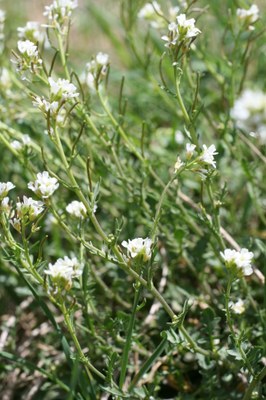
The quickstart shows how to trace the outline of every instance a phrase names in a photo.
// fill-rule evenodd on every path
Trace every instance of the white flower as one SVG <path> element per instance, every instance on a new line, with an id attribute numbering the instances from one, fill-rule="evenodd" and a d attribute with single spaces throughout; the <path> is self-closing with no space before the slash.
<path id="1" fill-rule="evenodd" d="M 11 147 L 15 149 L 16 150 L 20 150 L 24 147 L 30 145 L 31 141 L 29 135 L 22 135 L 21 142 L 17 140 L 15 140 L 10 143 Z"/>
<path id="2" fill-rule="evenodd" d="M 68 213 L 78 218 L 82 218 L 83 219 L 86 215 L 86 208 L 82 202 L 76 201 L 72 201 L 71 203 L 67 205 L 66 210 Z"/>
<path id="3" fill-rule="evenodd" d="M 176 20 L 176 18 L 180 10 L 181 9 L 177 6 L 173 6 L 175 7 L 170 7 L 168 11 L 170 21 L 172 21 Z"/>
<path id="4" fill-rule="evenodd" d="M 95 58 L 86 64 L 86 76 L 85 80 L 87 84 L 90 89 L 95 89 L 100 82 L 107 73 L 108 69 L 109 61 L 109 55 L 105 53 L 99 52 L 100 53 L 96 54 Z"/>
<path id="5" fill-rule="evenodd" d="M 200 157 L 200 160 L 205 163 L 208 164 L 209 164 L 214 168 L 216 168 L 216 162 L 214 159 L 214 155 L 217 155 L 218 153 L 216 150 L 215 144 L 208 147 L 204 144 L 203 145 L 203 151 Z"/>
<path id="6" fill-rule="evenodd" d="M 17 140 L 15 140 L 11 142 L 10 145 L 13 149 L 17 150 L 21 150 L 23 148 L 23 144 Z"/>
<path id="7" fill-rule="evenodd" d="M 9 220 L 9 221 L 14 228 L 15 229 L 19 232 L 21 232 L 21 219 L 19 218 L 13 218 Z"/>
<path id="8" fill-rule="evenodd" d="M 4 197 L 0 202 L 0 210 L 6 212 L 4 213 L 9 213 L 9 212 L 11 208 L 11 207 L 9 203 L 9 199 L 10 201 L 9 197 Z"/>
<path id="9" fill-rule="evenodd" d="M 220 253 L 225 262 L 228 263 L 234 262 L 237 252 L 236 250 L 229 249 L 225 249 L 223 253 L 222 252 Z"/>
<path id="10" fill-rule="evenodd" d="M 35 42 L 40 42 L 44 39 L 44 35 L 40 31 L 40 25 L 38 22 L 32 21 L 28 21 L 24 27 L 18 27 L 17 29 L 18 33 L 18 37 L 22 39 L 28 39 Z"/>
<path id="11" fill-rule="evenodd" d="M 48 6 L 45 6 L 45 10 L 43 14 L 43 15 L 48 17 L 48 19 L 53 20 L 51 21 L 62 23 L 65 18 L 69 18 L 71 15 L 73 10 L 78 7 L 78 1 L 76 0 L 54 0 L 52 4 Z"/>
<path id="12" fill-rule="evenodd" d="M 46 198 L 50 197 L 59 186 L 58 180 L 54 177 L 50 177 L 48 171 L 43 171 L 45 172 L 39 173 L 37 175 L 37 179 L 33 182 L 28 183 L 28 188 L 35 192 L 38 195 L 44 198 Z"/>
<path id="13" fill-rule="evenodd" d="M 176 173 L 184 164 L 185 163 L 181 161 L 180 157 L 177 157 L 177 160 L 174 166 L 174 172 Z"/>
<path id="14" fill-rule="evenodd" d="M 6 12 L 4 10 L 0 9 L 0 24 L 4 24 L 5 20 Z"/>
<path id="15" fill-rule="evenodd" d="M 248 249 L 244 248 L 242 248 L 237 254 L 235 260 L 235 262 L 238 268 L 243 270 L 244 275 L 246 275 L 247 276 L 252 274 L 253 272 L 251 265 L 252 260 L 254 256 L 254 254 L 253 253 L 248 251 Z"/>
<path id="16" fill-rule="evenodd" d="M 185 14 L 181 14 L 176 18 L 177 20 L 177 24 L 178 30 L 180 37 L 191 38 L 196 37 L 201 31 L 197 28 L 195 26 L 195 18 L 187 19 Z"/>
<path id="17" fill-rule="evenodd" d="M 252 274 L 253 270 L 251 266 L 252 258 L 253 260 L 254 255 L 253 253 L 248 251 L 248 249 L 244 248 L 243 248 L 239 251 L 238 251 L 230 249 L 226 249 L 222 252 L 220 253 L 221 255 L 228 267 L 230 267 L 233 265 L 237 267 L 237 268 L 243 275 L 248 276 Z"/>
<path id="18" fill-rule="evenodd" d="M 196 148 L 196 145 L 189 143 L 187 143 L 186 146 L 186 155 L 187 159 L 189 159 L 193 156 L 195 148 Z"/>
<path id="19" fill-rule="evenodd" d="M 231 117 L 236 121 L 236 125 L 240 128 L 248 132 L 254 131 L 262 142 L 266 144 L 266 93 L 259 90 L 246 89 L 241 95 L 235 102 L 234 106 L 231 111 Z"/>
<path id="20" fill-rule="evenodd" d="M 148 238 L 142 239 L 144 238 L 135 238 L 135 239 L 122 242 L 122 246 L 126 248 L 129 257 L 134 258 L 138 256 L 142 256 L 144 261 L 150 260 L 151 256 L 151 252 L 152 240 Z"/>
<path id="21" fill-rule="evenodd" d="M 245 310 L 245 304 L 243 300 L 240 299 L 235 303 L 231 301 L 229 303 L 229 308 L 236 314 L 242 314 Z"/>
<path id="22" fill-rule="evenodd" d="M 158 2 L 157 1 L 153 1 L 150 3 L 146 3 L 140 10 L 138 14 L 138 18 L 147 20 L 153 28 L 158 28 L 162 26 L 163 19 L 157 14 L 162 14 L 162 11 L 160 6 Z"/>
<path id="23" fill-rule="evenodd" d="M 167 47 L 176 46 L 182 42 L 186 45 L 189 44 L 190 40 L 202 32 L 197 28 L 195 26 L 195 18 L 187 19 L 185 14 L 181 14 L 175 18 L 178 23 L 172 22 L 168 25 L 168 35 L 162 36 L 162 40 L 168 42 L 164 45 Z"/>
<path id="24" fill-rule="evenodd" d="M 50 112 L 50 116 L 55 116 L 58 110 L 59 104 L 59 102 L 58 101 L 54 101 L 50 102 L 45 99 L 42 97 L 36 96 L 33 102 L 33 105 L 37 107 L 38 107 L 46 116 L 48 112 Z"/>
<path id="25" fill-rule="evenodd" d="M 32 221 L 37 218 L 37 217 L 44 209 L 44 203 L 40 201 L 33 200 L 32 198 L 28 198 L 25 196 L 23 196 L 23 202 L 17 202 L 16 206 L 17 216 L 17 217 L 22 219 L 22 218 L 26 216 L 28 217 L 30 221 Z"/>
<path id="26" fill-rule="evenodd" d="M 179 130 L 176 130 L 175 133 L 175 139 L 176 143 L 181 144 L 185 143 L 184 142 L 184 137 L 183 133 Z"/>
<path id="27" fill-rule="evenodd" d="M 61 99 L 61 98 L 65 100 L 73 98 L 80 96 L 79 95 L 76 90 L 77 90 L 76 86 L 67 80 L 66 79 L 62 79 L 60 78 L 56 81 L 51 77 L 48 78 L 51 93 L 57 99 Z"/>
<path id="28" fill-rule="evenodd" d="M 72 284 L 72 279 L 81 275 L 82 273 L 82 267 L 78 261 L 76 257 L 70 258 L 66 256 L 64 258 L 60 258 L 53 264 L 49 263 L 48 269 L 44 271 L 45 274 L 50 275 L 52 279 L 56 282 L 62 280 L 66 282 L 63 282 L 68 284 L 67 288 L 70 288 Z"/>
<path id="29" fill-rule="evenodd" d="M 259 18 L 259 9 L 257 5 L 253 4 L 249 9 L 242 9 L 238 8 L 236 12 L 236 14 L 239 20 L 244 23 L 249 25 L 255 23 Z"/>
<path id="30" fill-rule="evenodd" d="M 14 188 L 15 188 L 15 184 L 14 186 L 13 183 L 9 182 L 3 183 L 5 182 L 0 182 L 0 198 L 4 199 L 3 198 L 8 194 L 8 192 Z"/>
<path id="31" fill-rule="evenodd" d="M 26 54 L 29 58 L 38 57 L 38 49 L 36 45 L 32 42 L 29 40 L 21 41 L 23 40 L 17 42 L 18 49 L 21 54 Z"/>
<path id="32" fill-rule="evenodd" d="M 12 80 L 11 79 L 10 74 L 7 68 L 3 67 L 2 69 L 1 67 L 0 78 L 0 84 L 2 88 L 6 89 L 6 90 L 10 88 L 12 84 Z"/>
<path id="33" fill-rule="evenodd" d="M 105 66 L 108 65 L 109 61 L 109 55 L 106 53 L 99 52 L 96 56 L 95 59 L 96 63 L 99 65 Z"/>

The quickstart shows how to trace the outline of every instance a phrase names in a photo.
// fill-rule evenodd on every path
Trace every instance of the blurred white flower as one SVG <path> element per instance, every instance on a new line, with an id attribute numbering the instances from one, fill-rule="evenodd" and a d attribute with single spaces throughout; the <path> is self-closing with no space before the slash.
<path id="1" fill-rule="evenodd" d="M 9 199 L 10 201 L 9 197 L 5 197 L 1 200 L 0 201 L 0 210 L 6 212 L 4 213 L 9 213 L 11 208 L 10 204 L 9 203 Z"/>
<path id="2" fill-rule="evenodd" d="M 11 87 L 12 83 L 12 81 L 10 75 L 10 74 L 7 68 L 3 67 L 0 72 L 0 85 L 3 89 L 7 90 Z"/>
<path id="3" fill-rule="evenodd" d="M 42 42 L 44 39 L 44 35 L 40 30 L 40 25 L 38 22 L 32 21 L 28 21 L 24 27 L 18 27 L 17 29 L 18 33 L 18 37 L 21 39 L 27 39 L 33 42 Z"/>
<path id="4" fill-rule="evenodd" d="M 82 218 L 83 219 L 86 215 L 86 208 L 82 202 L 77 201 L 73 201 L 67 205 L 66 210 L 68 213 L 78 218 Z"/>
<path id="5" fill-rule="evenodd" d="M 234 303 L 235 302 L 230 301 L 229 304 L 228 303 L 230 309 L 236 314 L 240 314 L 244 313 L 245 309 L 245 304 L 243 300 L 239 299 L 238 301 Z"/>
<path id="6" fill-rule="evenodd" d="M 67 18 L 71 17 L 73 10 L 78 7 L 78 1 L 76 0 L 54 0 L 52 4 L 48 6 L 45 6 L 45 10 L 43 14 L 43 15 L 48 17 L 48 19 L 52 22 L 56 22 L 60 23 L 64 22 L 64 19 Z"/>
<path id="7" fill-rule="evenodd" d="M 220 253 L 226 264 L 229 268 L 232 266 L 236 266 L 240 273 L 246 276 L 252 275 L 253 271 L 253 270 L 251 266 L 252 258 L 253 260 L 254 255 L 253 253 L 248 251 L 248 249 L 244 248 L 243 248 L 239 251 L 238 251 L 230 249 L 225 249 L 224 252 L 220 252 Z"/>
<path id="8" fill-rule="evenodd" d="M 236 12 L 237 18 L 246 25 L 250 25 L 256 22 L 259 18 L 259 9 L 257 5 L 253 4 L 249 9 L 242 9 L 238 8 Z M 250 27 L 251 29 L 253 28 L 254 30 L 254 27 Z"/>
<path id="9" fill-rule="evenodd" d="M 107 66 L 109 62 L 109 55 L 106 53 L 104 53 L 100 52 L 96 55 L 95 60 L 98 65 Z"/>
<path id="10" fill-rule="evenodd" d="M 183 133 L 179 130 L 176 130 L 175 133 L 175 139 L 176 143 L 181 144 L 185 143 L 184 142 L 184 137 Z"/>
<path id="11" fill-rule="evenodd" d="M 43 272 L 48 275 L 49 275 L 54 282 L 60 284 L 62 280 L 65 288 L 70 289 L 72 285 L 72 279 L 81 275 L 82 273 L 82 265 L 78 261 L 76 257 L 70 258 L 66 256 L 64 258 L 60 258 L 53 264 L 49 263 L 48 269 Z"/>
<path id="12" fill-rule="evenodd" d="M 259 90 L 246 89 L 235 102 L 234 106 L 231 111 L 231 116 L 236 122 L 237 127 L 244 130 L 248 132 L 255 132 L 261 141 L 262 143 L 266 143 L 266 93 Z"/>
<path id="13" fill-rule="evenodd" d="M 32 221 L 37 218 L 37 217 L 44 209 L 44 204 L 43 202 L 34 200 L 25 196 L 23 196 L 23 201 L 16 204 L 17 217 L 21 219 L 27 217 L 28 217 L 30 221 Z"/>
<path id="14" fill-rule="evenodd" d="M 48 171 L 43 171 L 45 172 L 39 173 L 37 175 L 37 179 L 33 182 L 28 183 L 28 188 L 35 192 L 38 195 L 44 198 L 44 199 L 50 197 L 59 186 L 58 180 L 54 177 L 50 177 Z"/>
<path id="15" fill-rule="evenodd" d="M 184 164 L 183 160 L 182 162 L 180 158 L 181 157 L 177 157 L 177 160 L 174 166 L 174 172 L 176 173 Z"/>
<path id="16" fill-rule="evenodd" d="M 17 44 L 18 49 L 21 54 L 25 54 L 30 57 L 38 57 L 38 50 L 37 46 L 34 43 L 29 40 L 19 40 Z"/>
<path id="17" fill-rule="evenodd" d="M 54 96 L 54 100 L 64 99 L 65 100 L 77 97 L 79 96 L 79 93 L 77 93 L 77 89 L 75 85 L 68 81 L 69 80 L 59 78 L 56 82 L 52 77 L 49 77 L 48 80 L 50 87 L 50 91 L 53 98 Z"/>
<path id="18" fill-rule="evenodd" d="M 99 52 L 91 61 L 86 64 L 86 70 L 85 79 L 86 83 L 90 89 L 94 89 L 96 88 L 107 73 L 108 69 L 109 61 L 110 63 L 109 55 L 105 53 Z"/>
<path id="19" fill-rule="evenodd" d="M 0 9 L 0 24 L 4 24 L 6 16 L 6 12 L 4 10 Z"/>
<path id="20" fill-rule="evenodd" d="M 208 147 L 204 144 L 203 145 L 203 151 L 200 157 L 200 160 L 205 163 L 210 165 L 214 168 L 216 168 L 216 162 L 214 159 L 214 155 L 217 155 L 218 153 L 216 150 L 215 144 L 214 146 L 212 143 L 212 145 Z"/>
<path id="21" fill-rule="evenodd" d="M 163 26 L 163 18 L 161 18 L 158 14 L 162 15 L 162 11 L 160 5 L 157 1 L 152 1 L 151 3 L 147 3 L 142 7 L 138 13 L 138 18 L 143 19 L 148 21 L 152 27 L 157 28 Z"/>
<path id="22" fill-rule="evenodd" d="M 17 150 L 21 150 L 23 147 L 23 143 L 19 142 L 21 141 L 15 140 L 11 142 L 10 145 L 13 149 Z"/>
<path id="23" fill-rule="evenodd" d="M 8 193 L 8 192 L 14 188 L 15 188 L 15 185 L 11 182 L 0 182 L 0 199 L 3 199 Z"/>
<path id="24" fill-rule="evenodd" d="M 135 239 L 122 242 L 122 246 L 126 248 L 129 257 L 134 258 L 138 256 L 144 257 L 143 258 L 143 260 L 146 261 L 150 259 L 151 257 L 151 252 L 152 240 L 148 238 L 142 239 L 144 238 L 135 238 Z"/>
<path id="25" fill-rule="evenodd" d="M 186 146 L 186 156 L 188 160 L 191 159 L 192 155 L 193 156 L 195 148 L 196 148 L 196 145 L 189 143 L 187 143 Z"/>
<path id="26" fill-rule="evenodd" d="M 22 135 L 21 141 L 15 140 L 10 143 L 10 146 L 16 150 L 20 150 L 24 148 L 26 146 L 30 145 L 31 141 L 29 135 Z"/>
<path id="27" fill-rule="evenodd" d="M 55 116 L 57 113 L 59 105 L 59 103 L 58 101 L 54 101 L 50 102 L 46 100 L 46 99 L 42 97 L 36 96 L 34 99 L 33 104 L 34 106 L 39 108 L 45 115 L 46 116 L 48 112 L 50 112 L 50 116 Z"/>

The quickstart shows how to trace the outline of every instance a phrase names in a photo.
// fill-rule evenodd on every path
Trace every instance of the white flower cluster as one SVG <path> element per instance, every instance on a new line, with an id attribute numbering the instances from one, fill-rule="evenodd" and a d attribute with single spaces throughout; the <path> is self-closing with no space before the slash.
<path id="1" fill-rule="evenodd" d="M 84 218 L 86 215 L 86 208 L 83 203 L 75 200 L 76 201 L 73 201 L 67 205 L 66 210 L 68 213 L 78 218 L 84 219 Z"/>
<path id="2" fill-rule="evenodd" d="M 43 272 L 50 276 L 52 280 L 55 284 L 68 290 L 71 288 L 73 279 L 80 276 L 82 273 L 83 268 L 78 261 L 76 257 L 70 258 L 66 256 L 64 258 L 60 258 L 53 264 L 49 263 L 48 269 Z"/>
<path id="3" fill-rule="evenodd" d="M 151 257 L 151 252 L 152 240 L 148 238 L 142 239 L 144 238 L 135 238 L 135 239 L 122 242 L 122 246 L 126 248 L 129 257 L 134 258 L 138 256 L 143 258 L 143 261 L 148 261 Z"/>
<path id="4" fill-rule="evenodd" d="M 210 165 L 214 168 L 216 168 L 216 162 L 214 159 L 214 155 L 217 155 L 218 153 L 216 150 L 215 144 L 214 146 L 212 143 L 212 145 L 208 147 L 204 144 L 203 145 L 203 150 L 200 156 L 200 160 L 204 163 Z"/>
<path id="5" fill-rule="evenodd" d="M 262 143 L 266 143 L 266 93 L 259 90 L 246 89 L 241 95 L 235 102 L 234 106 L 231 111 L 231 117 L 235 120 L 238 127 L 246 131 L 251 132 L 251 135 L 257 136 Z"/>
<path id="6" fill-rule="evenodd" d="M 31 137 L 30 139 L 29 135 L 23 135 L 21 139 L 21 141 L 15 140 L 10 143 L 10 146 L 14 149 L 18 151 L 22 150 L 22 149 L 31 144 Z"/>
<path id="7" fill-rule="evenodd" d="M 166 42 L 165 46 L 170 48 L 174 48 L 181 44 L 185 46 L 189 46 L 191 40 L 201 33 L 199 29 L 195 27 L 195 18 L 187 19 L 185 14 L 181 14 L 176 17 L 176 22 L 171 22 L 168 26 L 168 35 L 162 36 L 162 40 Z"/>
<path id="8" fill-rule="evenodd" d="M 146 3 L 140 10 L 138 13 L 138 18 L 141 19 L 146 20 L 152 27 L 157 29 L 160 28 L 164 28 L 166 19 L 164 16 L 163 12 L 160 5 L 157 1 L 151 1 L 150 3 Z M 186 7 L 187 9 L 187 2 L 183 0 L 179 2 L 179 6 L 171 6 L 168 10 L 168 16 L 167 20 L 171 22 L 175 21 L 177 16 L 180 11 L 181 8 L 185 9 Z"/>
<path id="9" fill-rule="evenodd" d="M 71 17 L 73 10 L 77 8 L 78 6 L 78 0 L 54 0 L 52 4 L 48 6 L 45 6 L 45 10 L 43 14 L 43 15 L 47 17 L 51 25 L 57 27 L 55 28 L 60 29 L 65 22 Z"/>
<path id="10" fill-rule="evenodd" d="M 33 105 L 39 108 L 46 118 L 49 115 L 50 118 L 54 118 L 59 124 L 63 123 L 66 114 L 66 110 L 63 106 L 66 101 L 73 99 L 79 96 L 76 86 L 67 80 L 59 78 L 58 80 L 54 80 L 51 76 L 48 79 L 50 90 L 50 97 L 49 101 L 43 97 L 35 96 L 34 98 Z"/>
<path id="11" fill-rule="evenodd" d="M 8 192 L 14 188 L 15 188 L 15 185 L 11 182 L 0 182 L 0 199 L 2 199 L 7 196 Z"/>
<path id="12" fill-rule="evenodd" d="M 24 27 L 18 27 L 17 30 L 19 39 L 28 40 L 35 43 L 38 42 L 38 43 L 43 41 L 44 39 L 44 34 L 41 32 L 39 23 L 34 21 L 28 21 Z"/>
<path id="13" fill-rule="evenodd" d="M 208 147 L 204 144 L 203 145 L 203 149 L 199 156 L 192 161 L 191 165 L 193 165 L 198 163 L 199 164 L 209 165 L 216 169 L 216 161 L 214 160 L 214 156 L 218 154 L 215 145 L 212 144 L 212 145 Z M 187 143 L 186 146 L 186 159 L 189 161 L 193 156 L 195 152 L 196 147 L 197 146 L 191 143 Z M 181 157 L 177 157 L 177 160 L 174 166 L 174 172 L 176 173 L 186 164 L 179 158 Z"/>
<path id="14" fill-rule="evenodd" d="M 31 221 L 35 220 L 40 213 L 44 210 L 44 203 L 40 201 L 33 200 L 30 196 L 30 198 L 23 196 L 23 201 L 21 202 L 17 202 L 16 205 L 17 218 L 24 219 L 24 221 L 27 216 L 30 221 Z"/>
<path id="15" fill-rule="evenodd" d="M 149 22 L 151 26 L 155 28 L 159 28 L 163 26 L 163 19 L 157 14 L 163 15 L 162 12 L 160 5 L 157 1 L 153 1 L 150 3 L 146 3 L 140 10 L 138 14 L 138 18 L 143 19 Z"/>
<path id="16" fill-rule="evenodd" d="M 45 199 L 50 197 L 55 191 L 59 186 L 58 180 L 54 177 L 50 177 L 49 173 L 46 171 L 37 174 L 37 179 L 33 182 L 28 183 L 28 188 L 32 190 L 34 192 L 39 196 Z"/>
<path id="17" fill-rule="evenodd" d="M 252 258 L 253 260 L 254 255 L 253 253 L 248 251 L 248 249 L 244 248 L 243 248 L 239 251 L 238 251 L 230 249 L 226 249 L 222 252 L 220 253 L 226 264 L 226 265 L 229 269 L 233 267 L 236 267 L 240 275 L 248 276 L 252 274 L 253 270 L 251 266 Z"/>
<path id="18" fill-rule="evenodd" d="M 253 4 L 249 9 L 242 9 L 238 8 L 236 12 L 237 17 L 241 23 L 245 26 L 247 26 L 249 30 L 254 30 L 254 26 L 252 26 L 259 18 L 259 9 L 257 5 Z"/>
<path id="19" fill-rule="evenodd" d="M 20 55 L 16 61 L 18 70 L 20 71 L 29 70 L 34 73 L 36 68 L 40 68 L 42 65 L 42 61 L 39 57 L 38 48 L 32 41 L 28 40 L 19 40 L 17 44 L 17 45 Z"/>
<path id="20" fill-rule="evenodd" d="M 43 212 L 44 208 L 44 204 L 43 202 L 34 200 L 34 199 L 23 196 L 23 201 L 20 202 L 20 201 L 16 203 L 16 208 L 15 213 L 13 212 L 11 213 L 10 217 L 10 222 L 13 226 L 18 232 L 21 232 L 21 228 L 22 222 L 26 225 L 28 221 L 32 222 Z M 8 208 L 8 203 L 7 206 Z"/>
<path id="21" fill-rule="evenodd" d="M 66 100 L 74 98 L 79 96 L 79 93 L 77 93 L 77 89 L 75 85 L 68 81 L 69 80 L 59 78 L 56 82 L 52 77 L 49 77 L 48 80 L 51 94 L 55 101 L 56 100 L 62 100 L 60 99 Z"/>
<path id="22" fill-rule="evenodd" d="M 233 303 L 235 302 L 230 301 L 229 304 L 228 303 L 230 309 L 236 314 L 240 314 L 244 313 L 245 309 L 245 303 L 242 299 L 238 299 L 237 302 Z"/>
<path id="23" fill-rule="evenodd" d="M 97 89 L 98 86 L 101 81 L 106 75 L 108 70 L 109 60 L 109 55 L 105 53 L 100 52 L 95 56 L 96 57 L 86 64 L 86 82 L 89 88 L 92 89 Z"/>

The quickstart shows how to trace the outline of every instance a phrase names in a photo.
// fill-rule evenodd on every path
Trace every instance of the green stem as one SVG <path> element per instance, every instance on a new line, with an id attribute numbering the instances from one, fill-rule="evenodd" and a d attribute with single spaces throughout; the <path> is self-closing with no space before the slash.
<path id="1" fill-rule="evenodd" d="M 57 37 L 59 47 L 59 51 L 62 64 L 67 79 L 70 80 L 70 76 L 67 65 L 65 53 L 62 37 L 62 36 L 59 31 L 56 35 Z"/>
<path id="2" fill-rule="evenodd" d="M 259 374 L 255 375 L 250 384 L 243 398 L 243 400 L 248 400 L 252 398 L 252 394 L 255 388 L 259 383 L 259 382 L 263 380 L 266 375 L 266 366 L 264 366 L 262 370 L 261 370 Z"/>
<path id="3" fill-rule="evenodd" d="M 135 289 L 135 292 L 133 306 L 131 315 L 130 319 L 126 336 L 126 342 L 123 350 L 121 362 L 121 370 L 119 382 L 119 386 L 122 391 L 124 383 L 125 381 L 129 354 L 131 346 L 132 335 L 136 317 L 137 308 L 140 297 L 141 292 L 141 288 L 138 284 L 139 287 Z"/>
<path id="4" fill-rule="evenodd" d="M 61 308 L 64 318 L 66 325 L 77 350 L 80 360 L 84 365 L 87 374 L 90 381 L 94 380 L 93 379 L 91 373 L 92 372 L 104 381 L 106 378 L 100 371 L 93 366 L 84 354 L 81 348 L 80 344 L 76 335 L 74 327 L 68 312 L 64 303 L 62 303 Z"/>
<path id="5" fill-rule="evenodd" d="M 238 351 L 242 358 L 242 359 L 248 370 L 251 375 L 254 376 L 254 372 L 252 367 L 242 347 L 241 342 L 241 341 L 236 335 L 231 317 L 231 315 L 229 305 L 231 289 L 234 279 L 231 275 L 228 280 L 225 298 L 226 317 L 229 328 L 230 331 L 236 347 Z"/>
<path id="6" fill-rule="evenodd" d="M 180 76 L 177 76 L 177 73 L 175 68 L 174 72 L 175 74 L 176 92 L 176 96 L 178 103 L 180 107 L 188 129 L 189 129 L 191 135 L 192 141 L 197 147 L 199 150 L 199 144 L 197 136 L 195 129 L 184 104 L 181 94 L 180 89 Z"/>
<path id="7" fill-rule="evenodd" d="M 138 372 L 134 377 L 129 387 L 128 391 L 131 392 L 137 384 L 141 378 L 151 367 L 156 359 L 161 355 L 165 348 L 167 344 L 167 338 L 164 338 L 157 347 L 153 353 L 144 363 Z"/>

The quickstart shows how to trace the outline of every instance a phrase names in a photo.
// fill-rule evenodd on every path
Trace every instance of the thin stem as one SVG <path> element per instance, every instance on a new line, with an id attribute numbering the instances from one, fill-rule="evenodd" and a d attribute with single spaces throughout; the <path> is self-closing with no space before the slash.
<path id="1" fill-rule="evenodd" d="M 135 289 L 134 301 L 133 304 L 132 311 L 130 319 L 126 336 L 126 342 L 123 350 L 121 362 L 121 370 L 120 374 L 119 385 L 120 389 L 123 389 L 124 382 L 125 382 L 127 367 L 132 338 L 133 330 L 135 322 L 138 303 L 140 298 L 141 291 L 141 287 L 139 285 L 139 287 Z"/>
<path id="2" fill-rule="evenodd" d="M 174 73 L 175 73 L 176 93 L 176 97 L 186 123 L 187 127 L 189 130 L 192 138 L 192 142 L 199 148 L 199 144 L 196 132 L 192 122 L 187 111 L 182 98 L 180 90 L 180 76 L 177 76 L 177 72 L 175 68 Z"/>
<path id="3" fill-rule="evenodd" d="M 165 348 L 167 344 L 167 338 L 164 338 L 160 343 L 152 354 L 144 363 L 138 372 L 134 377 L 129 387 L 128 392 L 131 392 L 137 384 L 141 378 L 150 368 L 153 364 L 156 359 L 161 355 Z"/>
<path id="4" fill-rule="evenodd" d="M 74 327 L 68 312 L 64 303 L 62 303 L 61 308 L 65 321 L 67 327 L 73 341 L 75 345 L 77 351 L 80 358 L 80 360 L 84 365 L 87 374 L 90 381 L 93 381 L 92 377 L 91 372 L 95 373 L 95 375 L 96 375 L 103 380 L 107 379 L 106 378 L 99 370 L 92 365 L 84 354 L 81 348 L 80 344 L 76 335 Z"/>
<path id="5" fill-rule="evenodd" d="M 68 70 L 65 53 L 62 37 L 62 36 L 59 31 L 56 35 L 57 37 L 59 47 L 59 51 L 62 64 L 67 79 L 70 80 L 70 74 Z"/>
<path id="6" fill-rule="evenodd" d="M 266 375 L 266 367 L 265 365 L 258 375 L 254 376 L 254 377 L 251 382 L 243 398 L 243 400 L 248 400 L 252 398 L 252 394 L 256 386 L 263 380 Z"/>

